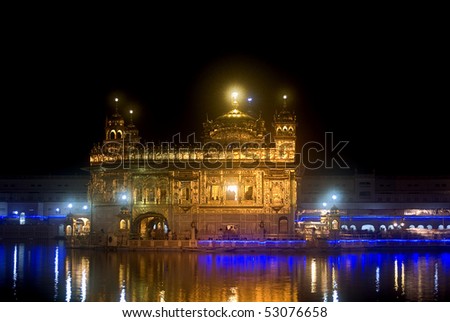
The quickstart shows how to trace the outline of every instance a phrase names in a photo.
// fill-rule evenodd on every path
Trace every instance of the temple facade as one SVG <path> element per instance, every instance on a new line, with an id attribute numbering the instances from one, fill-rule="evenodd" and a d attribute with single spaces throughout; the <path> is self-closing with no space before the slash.
<path id="1" fill-rule="evenodd" d="M 119 111 L 117 103 L 115 113 L 106 119 L 104 140 L 93 147 L 90 154 L 90 182 L 88 191 L 92 212 L 91 225 L 94 233 L 122 239 L 236 239 L 289 238 L 294 232 L 294 222 L 297 205 L 297 178 L 299 174 L 299 162 L 296 151 L 296 136 L 297 124 L 296 115 L 288 108 L 286 96 L 275 111 L 270 129 L 262 118 L 244 112 L 239 106 L 237 99 L 233 97 L 229 111 L 212 120 L 207 119 L 203 124 L 203 133 L 199 139 L 193 134 L 184 139 L 174 137 L 172 141 L 159 144 L 143 141 L 131 117 L 126 121 Z"/>

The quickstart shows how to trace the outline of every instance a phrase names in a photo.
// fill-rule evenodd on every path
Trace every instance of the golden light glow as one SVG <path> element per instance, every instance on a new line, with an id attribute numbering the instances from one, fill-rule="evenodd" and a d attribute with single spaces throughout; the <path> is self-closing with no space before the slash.
<path id="1" fill-rule="evenodd" d="M 247 95 L 247 92 L 240 84 L 234 83 L 228 86 L 228 87 L 224 89 L 223 93 L 225 101 L 226 103 L 230 102 L 230 98 L 231 98 L 231 102 L 234 106 L 234 104 L 240 104 L 239 100 L 243 97 L 245 99 L 247 98 L 246 97 L 251 95 Z"/>
<path id="2" fill-rule="evenodd" d="M 118 98 L 115 98 L 115 102 L 118 102 Z"/>
<path id="3" fill-rule="evenodd" d="M 287 95 L 283 95 L 283 99 L 286 100 L 287 99 Z"/>
<path id="4" fill-rule="evenodd" d="M 133 114 L 133 110 L 130 110 L 129 113 L 132 114 Z"/>
<path id="5" fill-rule="evenodd" d="M 313 258 L 311 262 L 311 293 L 316 293 L 317 289 L 317 273 L 316 258 Z"/>
<path id="6" fill-rule="evenodd" d="M 236 108 L 238 105 L 237 96 L 238 98 L 238 92 L 234 91 L 233 93 L 232 91 L 232 105 Z"/>

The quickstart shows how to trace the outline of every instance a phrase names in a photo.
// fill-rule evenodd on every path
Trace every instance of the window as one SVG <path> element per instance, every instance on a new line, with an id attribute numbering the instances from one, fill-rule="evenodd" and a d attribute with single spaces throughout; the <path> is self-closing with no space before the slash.
<path id="1" fill-rule="evenodd" d="M 155 200 L 155 196 L 154 189 L 153 187 L 149 189 L 148 194 L 149 200 L 150 202 L 154 202 Z"/>
<path id="2" fill-rule="evenodd" d="M 25 217 L 25 213 L 23 212 L 21 212 L 19 216 L 19 224 L 21 225 L 25 225 L 25 221 L 26 221 Z"/>
<path id="3" fill-rule="evenodd" d="M 139 203 L 140 202 L 143 200 L 143 192 L 142 188 L 137 188 L 135 191 L 136 195 L 136 199 Z"/>
<path id="4" fill-rule="evenodd" d="M 219 200 L 219 185 L 212 185 L 211 187 L 211 191 L 210 196 L 211 200 Z"/>
<path id="5" fill-rule="evenodd" d="M 238 189 L 237 185 L 228 185 L 226 191 L 226 200 L 237 200 L 237 195 Z"/>
<path id="6" fill-rule="evenodd" d="M 281 217 L 279 220 L 279 233 L 285 234 L 288 233 L 288 221 L 286 217 Z"/>
<path id="7" fill-rule="evenodd" d="M 337 220 L 333 220 L 332 223 L 332 227 L 330 227 L 334 230 L 338 230 L 339 228 L 339 224 Z"/>
<path id="8" fill-rule="evenodd" d="M 166 189 L 161 189 L 160 195 L 161 197 L 160 203 L 161 202 L 165 203 L 166 201 L 166 196 L 167 194 Z"/>
<path id="9" fill-rule="evenodd" d="M 253 186 L 245 186 L 245 190 L 244 197 L 245 200 L 252 200 L 253 198 Z"/>
<path id="10" fill-rule="evenodd" d="M 185 200 L 189 200 L 190 198 L 190 188 L 188 187 L 186 187 L 184 191 Z"/>

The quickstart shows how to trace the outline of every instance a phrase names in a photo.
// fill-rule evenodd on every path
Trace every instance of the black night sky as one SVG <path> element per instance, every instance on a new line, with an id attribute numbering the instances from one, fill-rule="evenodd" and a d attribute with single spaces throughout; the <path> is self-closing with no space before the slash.
<path id="1" fill-rule="evenodd" d="M 295 109 L 298 121 L 298 138 L 300 146 L 310 141 L 325 142 L 325 132 L 333 132 L 335 141 L 350 141 L 341 154 L 354 171 L 393 175 L 450 175 L 447 159 L 448 121 L 446 114 L 448 107 L 448 55 L 439 18 L 425 22 L 415 16 L 383 13 L 369 17 L 343 19 L 324 17 L 309 23 L 290 17 L 278 24 L 263 17 L 230 21 L 226 18 L 211 17 L 195 24 L 174 25 L 136 19 L 131 25 L 119 20 L 101 24 L 92 29 L 77 24 L 36 26 L 28 30 L 26 34 L 10 36 L 3 40 L 2 89 L 2 151 L 0 175 L 76 173 L 88 164 L 88 156 L 93 143 L 102 142 L 105 117 L 114 111 L 114 97 L 120 97 L 119 108 L 125 117 L 131 107 L 134 111 L 134 120 L 144 141 L 166 141 L 180 131 L 182 138 L 195 131 L 200 135 L 202 123 L 230 110 L 230 100 L 226 95 L 234 86 L 242 90 L 243 96 L 253 98 L 251 109 L 256 113 L 261 112 L 269 128 L 274 110 L 281 107 L 283 94 L 287 94 L 289 107 Z"/>

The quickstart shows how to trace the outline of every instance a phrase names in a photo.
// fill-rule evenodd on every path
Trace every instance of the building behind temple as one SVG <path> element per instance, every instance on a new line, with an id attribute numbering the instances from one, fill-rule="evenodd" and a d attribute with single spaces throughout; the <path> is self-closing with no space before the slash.
<path id="1" fill-rule="evenodd" d="M 347 170 L 338 174 L 326 175 L 317 171 L 306 171 L 299 181 L 297 222 L 317 221 L 335 205 L 340 211 L 340 223 L 339 228 L 341 232 L 354 231 L 378 232 L 394 231 L 398 229 L 424 229 L 423 233 L 429 233 L 433 230 L 450 230 L 450 176 L 393 176 L 377 175 L 373 173 L 357 173 L 352 170 Z M 331 197 L 335 195 L 335 201 Z"/>
<path id="2" fill-rule="evenodd" d="M 193 135 L 157 145 L 142 140 L 132 118 L 127 122 L 119 112 L 117 101 L 115 113 L 106 119 L 104 140 L 93 148 L 90 155 L 90 166 L 91 180 L 89 190 L 93 213 L 91 224 L 95 232 L 121 238 L 157 239 L 170 238 L 186 239 L 190 238 L 205 239 L 255 239 L 271 236 L 288 236 L 294 233 L 294 222 L 297 205 L 297 180 L 299 163 L 296 159 L 297 120 L 295 114 L 288 108 L 286 96 L 281 100 L 278 111 L 274 110 L 272 123 L 268 126 L 263 118 L 243 112 L 234 96 L 228 112 L 212 120 L 206 120 L 203 124 L 203 136 L 199 139 Z"/>
<path id="3" fill-rule="evenodd" d="M 39 175 L 17 176 L 0 176 L 0 239 L 8 239 L 23 238 L 27 239 L 38 238 L 63 238 L 68 235 L 85 234 L 90 233 L 90 209 L 87 196 L 87 189 L 89 181 L 89 175 Z"/>

